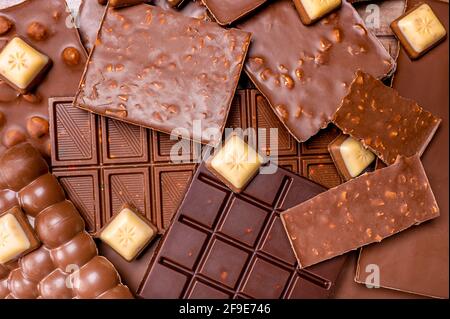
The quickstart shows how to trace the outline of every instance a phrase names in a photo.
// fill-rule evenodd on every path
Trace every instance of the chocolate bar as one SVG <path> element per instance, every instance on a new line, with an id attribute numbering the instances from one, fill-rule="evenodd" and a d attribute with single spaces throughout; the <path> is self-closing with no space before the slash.
<path id="1" fill-rule="evenodd" d="M 221 25 L 229 25 L 241 18 L 245 16 L 268 1 L 266 0 L 241 0 L 237 1 L 233 0 L 202 0 L 213 15 L 217 22 Z"/>
<path id="2" fill-rule="evenodd" d="M 415 100 L 421 105 L 443 119 L 441 126 L 422 158 L 423 164 L 436 197 L 441 213 L 440 218 L 401 234 L 390 240 L 363 249 L 359 261 L 359 266 L 361 270 L 356 276 L 357 281 L 365 282 L 367 274 L 363 271 L 368 264 L 375 264 L 380 267 L 381 277 L 381 286 L 423 295 L 442 298 L 449 298 L 449 233 L 448 222 L 449 204 L 448 200 L 449 186 L 448 155 L 449 137 L 449 91 L 448 38 L 445 42 L 435 48 L 418 60 L 411 60 L 406 52 L 402 48 L 398 61 L 398 68 L 392 85 L 400 94 Z M 449 31 L 449 5 L 440 1 L 428 0 L 424 3 L 429 4 L 442 22 Z M 409 9 L 424 1 L 410 0 L 407 5 Z M 430 85 L 431 82 L 440 85 Z"/>
<path id="3" fill-rule="evenodd" d="M 409 158 L 399 157 L 395 163 L 384 169 L 369 173 L 350 181 L 282 213 L 281 219 L 288 235 L 300 267 L 304 268 L 343 254 L 369 244 L 382 241 L 384 239 L 408 228 L 439 216 L 439 209 L 418 156 Z"/>
<path id="4" fill-rule="evenodd" d="M 226 30 L 212 23 L 186 17 L 180 14 L 143 4 L 118 10 L 108 9 L 98 36 L 98 40 L 73 105 L 95 113 L 170 134 L 173 130 L 187 138 L 216 145 L 220 140 L 246 54 L 250 39 L 250 33 L 232 29 Z"/>
<path id="5" fill-rule="evenodd" d="M 38 86 L 30 93 L 23 95 L 12 89 L 5 81 L 0 80 L 0 126 L 1 130 L 0 137 L 0 153 L 12 146 L 24 141 L 29 141 L 44 154 L 48 157 L 50 156 L 50 146 L 48 130 L 48 111 L 47 102 L 48 98 L 59 94 L 73 96 L 76 91 L 81 78 L 86 59 L 86 55 L 79 39 L 78 33 L 74 27 L 64 0 L 47 1 L 43 0 L 28 0 L 16 5 L 0 10 L 0 17 L 7 19 L 11 24 L 11 28 L 0 37 L 0 52 L 7 41 L 19 36 L 28 43 L 36 50 L 49 57 L 53 65 Z"/>
<path id="6" fill-rule="evenodd" d="M 2 196 L 8 196 L 8 192 L 14 192 L 22 210 L 29 216 L 34 218 L 34 225 L 36 234 L 43 245 L 39 248 L 21 258 L 16 268 L 11 270 L 7 278 L 2 280 L 4 289 L 3 298 L 97 298 L 105 295 L 119 298 L 132 297 L 130 290 L 122 285 L 118 273 L 110 262 L 106 258 L 97 256 L 97 249 L 93 239 L 84 231 L 84 222 L 76 209 L 70 201 L 65 200 L 64 192 L 54 176 L 49 173 L 47 164 L 36 149 L 26 142 L 8 150 L 0 156 L 0 187 Z M 72 284 L 75 277 L 78 284 Z"/>
<path id="7" fill-rule="evenodd" d="M 435 14 L 430 6 L 425 3 L 423 3 L 411 9 L 399 18 L 392 22 L 391 27 L 397 37 L 400 41 L 406 51 L 412 59 L 416 59 L 423 55 L 444 40 L 447 34 L 446 30 Z"/>
<path id="8" fill-rule="evenodd" d="M 85 48 L 89 51 L 93 48 L 97 37 L 97 33 L 100 27 L 102 18 L 106 10 L 106 6 L 101 4 L 97 1 L 87 0 L 82 0 L 79 7 L 77 19 L 78 23 L 78 28 L 81 38 L 83 44 Z"/>
<path id="9" fill-rule="evenodd" d="M 333 283 L 340 270 L 345 258 L 339 258 L 308 270 L 299 270 L 287 239 L 284 234 L 278 212 L 310 198 L 326 190 L 319 185 L 280 168 L 273 174 L 259 174 L 250 183 L 241 194 L 234 193 L 214 176 L 203 163 L 198 168 L 185 197 L 172 223 L 161 242 L 152 264 L 137 295 L 144 298 L 264 298 L 268 299 L 285 298 L 291 299 L 304 298 L 327 298 L 333 289 Z"/>
<path id="10" fill-rule="evenodd" d="M 306 25 L 310 25 L 316 22 L 331 12 L 337 9 L 341 6 L 342 2 L 341 0 L 316 1 L 312 0 L 294 0 L 294 3 L 300 16 L 302 22 Z"/>
<path id="11" fill-rule="evenodd" d="M 354 77 L 356 70 L 361 69 L 378 78 L 383 78 L 389 75 L 396 64 L 377 39 L 366 28 L 363 21 L 351 5 L 344 1 L 340 10 L 322 19 L 322 21 L 312 26 L 306 26 L 301 22 L 292 0 L 281 0 L 270 4 L 237 26 L 241 29 L 251 32 L 253 41 L 246 61 L 245 70 L 256 86 L 269 101 L 274 111 L 292 135 L 299 141 L 306 141 L 329 123 Z"/>
<path id="12" fill-rule="evenodd" d="M 410 157 L 417 154 L 421 156 L 433 137 L 440 124 L 441 120 L 422 108 L 414 101 L 402 97 L 395 91 L 369 75 L 358 71 L 347 95 L 333 118 L 333 123 L 339 127 L 345 134 L 349 134 L 371 150 L 386 164 L 393 164 L 398 156 Z"/>

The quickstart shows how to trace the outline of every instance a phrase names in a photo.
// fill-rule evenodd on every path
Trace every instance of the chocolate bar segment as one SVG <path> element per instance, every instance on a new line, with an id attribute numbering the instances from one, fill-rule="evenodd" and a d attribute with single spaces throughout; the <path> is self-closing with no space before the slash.
<path id="1" fill-rule="evenodd" d="M 237 1 L 233 0 L 203 0 L 203 1 L 219 24 L 223 25 L 227 25 L 231 24 L 241 18 L 245 16 L 266 2 L 268 0 L 241 0 Z"/>
<path id="2" fill-rule="evenodd" d="M 281 0 L 270 4 L 238 26 L 241 29 L 251 32 L 253 41 L 245 67 L 247 73 L 255 85 L 268 100 L 274 111 L 292 135 L 300 142 L 307 140 L 328 124 L 346 93 L 356 71 L 361 69 L 377 78 L 383 78 L 390 74 L 396 64 L 377 39 L 366 28 L 363 21 L 353 7 L 344 1 L 340 10 L 322 19 L 322 21 L 312 26 L 305 26 L 301 21 L 292 0 Z"/>
<path id="3" fill-rule="evenodd" d="M 335 115 L 333 121 L 343 132 L 358 140 L 373 151 L 385 164 L 393 164 L 398 155 L 408 157 L 418 154 L 422 155 L 442 121 L 429 112 L 424 110 L 414 101 L 399 96 L 397 92 L 371 76 L 358 71 L 348 93 Z"/>
<path id="4" fill-rule="evenodd" d="M 416 59 L 421 56 L 444 40 L 447 34 L 446 30 L 441 22 L 428 4 L 422 3 L 407 12 L 392 23 L 391 27 L 397 37 L 400 41 L 406 51 L 412 59 Z"/>
<path id="5" fill-rule="evenodd" d="M 95 113 L 170 134 L 174 129 L 181 130 L 184 137 L 214 145 L 220 141 L 246 54 L 250 39 L 250 34 L 239 30 L 225 30 L 214 24 L 186 17 L 181 14 L 143 4 L 118 10 L 107 9 L 96 46 L 78 92 L 74 105 Z"/>
<path id="6" fill-rule="evenodd" d="M 335 10 L 341 6 L 342 2 L 341 0 L 327 0 L 323 1 L 307 0 L 294 0 L 294 3 L 299 13 L 300 17 L 302 21 L 305 25 L 310 25 L 316 22 L 326 15 Z"/>
<path id="7" fill-rule="evenodd" d="M 380 241 L 408 228 L 439 216 L 439 209 L 418 156 L 408 158 L 399 157 L 395 163 L 388 167 L 362 176 L 328 191 L 281 214 L 282 221 L 301 269 L 340 255 L 363 246 Z"/>
<path id="8" fill-rule="evenodd" d="M 267 298 L 271 299 L 284 298 L 327 298 L 333 289 L 333 283 L 345 259 L 339 258 L 307 271 L 298 269 L 295 259 L 283 230 L 278 211 L 283 210 L 323 192 L 324 188 L 308 180 L 280 168 L 273 174 L 258 174 L 241 194 L 235 194 L 215 177 L 207 168 L 205 164 L 201 164 L 171 225 L 162 240 L 153 262 L 137 295 L 144 298 L 219 298 Z"/>
<path id="9" fill-rule="evenodd" d="M 401 234 L 390 240 L 363 249 L 359 261 L 359 266 L 361 270 L 357 275 L 356 280 L 363 283 L 368 275 L 364 272 L 368 264 L 378 264 L 381 274 L 380 281 L 381 286 L 432 297 L 443 298 L 449 298 L 449 203 L 448 199 L 449 189 L 449 138 L 449 58 L 449 43 L 447 37 L 444 42 L 419 59 L 412 61 L 405 51 L 401 50 L 398 61 L 398 69 L 393 82 L 393 88 L 399 91 L 401 95 L 409 97 L 415 100 L 421 105 L 443 119 L 441 126 L 427 150 L 421 158 L 440 209 L 441 216 L 437 219 Z M 408 5 L 408 10 L 423 2 L 429 4 L 448 31 L 449 25 L 449 5 L 441 1 L 429 0 L 424 1 L 416 0 L 409 0 Z M 439 85 L 430 85 L 430 83 L 439 83 Z"/>

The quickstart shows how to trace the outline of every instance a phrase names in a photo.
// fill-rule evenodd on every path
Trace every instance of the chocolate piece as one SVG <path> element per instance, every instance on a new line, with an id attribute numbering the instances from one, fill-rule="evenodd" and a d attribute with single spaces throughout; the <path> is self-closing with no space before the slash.
<path id="1" fill-rule="evenodd" d="M 21 93 L 24 94 L 38 85 L 43 79 L 45 74 L 52 64 L 51 60 L 45 55 L 38 51 L 19 37 L 15 37 L 9 41 L 6 45 L 0 52 L 0 77 Z"/>
<path id="2" fill-rule="evenodd" d="M 125 205 L 118 214 L 115 215 L 99 233 L 99 238 L 110 246 L 125 259 L 128 261 L 134 260 L 142 250 L 156 237 L 158 230 L 154 225 L 133 208 L 128 205 Z"/>
<path id="3" fill-rule="evenodd" d="M 23 212 L 17 206 L 5 212 L 0 214 L 0 264 L 4 264 L 15 260 L 39 247 L 40 242 L 37 237 Z"/>
<path id="4" fill-rule="evenodd" d="M 446 30 L 435 14 L 430 6 L 426 3 L 422 3 L 407 12 L 392 23 L 391 27 L 395 34 L 402 44 L 407 53 L 409 54 L 412 59 L 416 59 L 421 56 L 444 40 L 447 34 Z"/>
<path id="5" fill-rule="evenodd" d="M 231 24 L 241 18 L 245 16 L 266 2 L 268 0 L 241 0 L 237 1 L 233 0 L 203 0 L 208 9 L 210 10 L 214 17 L 220 25 L 227 25 Z"/>
<path id="6" fill-rule="evenodd" d="M 161 231 L 167 227 L 172 216 L 183 197 L 195 166 L 190 161 L 200 150 L 200 145 L 184 141 L 170 140 L 170 136 L 107 118 L 98 116 L 72 106 L 73 98 L 55 98 L 50 100 L 50 127 L 53 152 L 52 157 L 53 172 L 66 191 L 68 198 L 72 200 L 86 221 L 88 231 L 94 233 L 101 229 L 126 202 L 135 207 Z M 184 150 L 177 162 L 172 162 L 171 155 L 172 148 L 177 155 L 182 146 Z"/>
<path id="7" fill-rule="evenodd" d="M 380 267 L 381 277 L 381 286 L 433 297 L 449 298 L 449 203 L 448 199 L 449 189 L 449 123 L 449 49 L 449 43 L 447 38 L 444 43 L 435 48 L 418 60 L 411 60 L 405 51 L 401 50 L 398 61 L 398 69 L 392 85 L 400 94 L 414 99 L 421 105 L 443 119 L 441 126 L 421 159 L 436 197 L 441 213 L 440 218 L 401 234 L 394 239 L 386 241 L 378 245 L 363 248 L 359 262 L 360 269 L 364 270 L 367 264 L 375 264 Z M 447 30 L 449 29 L 449 4 L 438 1 L 428 0 L 424 2 L 430 5 Z M 410 0 L 408 4 L 408 9 L 424 1 Z M 356 279 L 363 282 L 366 278 L 366 273 L 360 272 Z M 429 85 L 434 83 L 439 85 Z"/>
<path id="8" fill-rule="evenodd" d="M 366 174 L 326 192 L 281 214 L 282 220 L 299 264 L 301 268 L 307 267 L 375 242 L 379 242 L 384 239 L 408 228 L 439 216 L 439 209 L 418 156 L 409 158 L 399 157 L 397 161 L 387 168 Z"/>
<path id="9" fill-rule="evenodd" d="M 316 22 L 331 12 L 337 9 L 341 6 L 342 2 L 341 0 L 327 0 L 323 1 L 307 0 L 294 0 L 294 3 L 300 16 L 302 22 L 306 25 L 310 25 Z"/>
<path id="10" fill-rule="evenodd" d="M 23 143 L 8 150 L 0 156 L 0 197 L 8 196 L 13 193 L 21 205 L 21 209 L 31 217 L 35 217 L 34 223 L 37 236 L 43 245 L 38 249 L 20 258 L 17 266 L 12 269 L 8 276 L 6 286 L 1 294 L 6 298 L 95 298 L 121 285 L 119 277 L 114 267 L 103 257 L 97 256 L 97 251 L 94 241 L 84 230 L 84 222 L 76 209 L 71 202 L 65 200 L 60 186 L 53 175 L 49 174 L 47 164 L 36 149 L 27 143 Z M 67 282 L 74 282 L 70 277 L 75 274 L 78 285 L 68 286 Z M 0 203 L 8 201 L 1 198 Z M 5 216 L 12 215 L 7 212 Z"/>
<path id="11" fill-rule="evenodd" d="M 360 141 L 363 145 L 371 150 L 384 162 L 389 165 L 396 161 L 397 156 L 409 157 L 417 154 L 421 156 L 432 139 L 440 124 L 441 120 L 429 112 L 424 110 L 414 101 L 402 97 L 395 91 L 369 75 L 358 71 L 346 97 L 334 116 L 333 122 L 345 133 Z"/>
<path id="12" fill-rule="evenodd" d="M 376 159 L 375 155 L 370 151 L 364 148 L 364 146 L 358 141 L 347 135 L 341 135 L 332 142 L 329 146 L 329 151 L 338 170 L 346 181 L 358 176 Z"/>
<path id="13" fill-rule="evenodd" d="M 69 11 L 64 0 L 28 0 L 14 6 L 0 10 L 0 16 L 8 19 L 12 24 L 11 31 L 5 34 L 0 42 L 1 51 L 6 42 L 18 36 L 38 51 L 46 55 L 54 63 L 36 89 L 25 95 L 21 95 L 8 87 L 6 83 L 0 80 L 0 112 L 4 118 L 4 126 L 0 133 L 0 154 L 6 149 L 24 141 L 29 141 L 45 155 L 50 158 L 49 134 L 37 134 L 28 131 L 28 124 L 31 119 L 38 117 L 46 122 L 48 118 L 48 98 L 52 96 L 64 95 L 73 96 L 77 90 L 87 57 L 80 42 L 77 30 L 72 25 Z M 66 48 L 75 48 L 79 53 L 79 63 L 75 65 L 67 65 L 61 55 Z"/>
<path id="14" fill-rule="evenodd" d="M 114 7 L 112 8 L 117 8 L 129 6 L 140 4 L 147 2 L 147 0 L 109 0 L 109 6 Z"/>
<path id="15" fill-rule="evenodd" d="M 83 0 L 80 5 L 79 9 L 78 18 L 79 30 L 82 41 L 85 48 L 89 51 L 94 47 L 97 36 L 98 31 L 101 25 L 101 21 L 105 13 L 106 7 L 96 1 L 88 0 Z"/>
<path id="16" fill-rule="evenodd" d="M 173 221 L 162 241 L 144 282 L 138 292 L 138 296 L 145 298 L 286 298 L 290 299 L 305 298 L 327 298 L 333 288 L 333 283 L 345 258 L 339 258 L 308 270 L 299 270 L 282 227 L 278 212 L 310 198 L 325 190 L 321 186 L 280 168 L 273 174 L 258 174 L 241 194 L 235 194 L 211 174 L 205 164 L 201 164 Z"/>
<path id="17" fill-rule="evenodd" d="M 170 134 L 174 129 L 181 130 L 184 137 L 216 145 L 220 140 L 250 40 L 250 34 L 237 30 L 225 30 L 214 24 L 195 19 L 143 4 L 118 10 L 107 9 L 97 43 L 74 103 L 75 106 L 109 117 L 147 127 Z M 116 61 L 118 55 L 122 58 Z M 112 28 L 115 32 L 108 32 Z"/>
<path id="18" fill-rule="evenodd" d="M 224 143 L 223 147 L 218 150 L 215 155 L 209 158 L 206 165 L 210 171 L 232 190 L 237 193 L 241 193 L 251 180 L 259 171 L 259 169 L 264 160 L 260 155 L 237 134 L 231 134 Z"/>
<path id="19" fill-rule="evenodd" d="M 356 70 L 361 69 L 378 78 L 382 78 L 390 74 L 396 64 L 377 39 L 366 29 L 362 20 L 352 6 L 344 1 L 340 10 L 326 17 L 319 23 L 312 26 L 304 26 L 291 0 L 281 0 L 271 4 L 241 24 L 239 28 L 252 32 L 253 41 L 245 67 L 247 73 L 263 95 L 267 97 L 274 111 L 290 132 L 299 141 L 306 141 L 329 123 L 354 77 Z"/>

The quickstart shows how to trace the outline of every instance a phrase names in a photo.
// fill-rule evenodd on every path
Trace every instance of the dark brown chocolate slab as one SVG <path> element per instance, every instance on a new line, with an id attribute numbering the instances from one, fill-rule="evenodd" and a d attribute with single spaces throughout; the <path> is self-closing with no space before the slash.
<path id="1" fill-rule="evenodd" d="M 281 218 L 301 269 L 343 254 L 369 244 L 379 242 L 410 227 L 435 218 L 439 216 L 439 209 L 418 155 L 408 158 L 399 157 L 395 163 L 388 167 L 371 173 L 365 174 L 286 211 L 281 214 Z"/>
<path id="2" fill-rule="evenodd" d="M 394 69 L 395 63 L 374 35 L 367 31 L 362 20 L 352 6 L 344 1 L 340 10 L 326 17 L 313 26 L 304 26 L 300 19 L 292 1 L 282 0 L 270 4 L 242 23 L 237 27 L 253 33 L 253 41 L 246 64 L 245 70 L 257 87 L 268 99 L 275 112 L 293 136 L 299 141 L 307 140 L 321 129 L 327 126 L 345 94 L 356 70 L 361 69 L 378 78 L 384 78 Z"/>
<path id="3" fill-rule="evenodd" d="M 98 36 L 98 40 L 83 78 L 74 105 L 98 114 L 150 128 L 170 134 L 175 129 L 184 129 L 186 138 L 215 145 L 220 141 L 246 54 L 250 39 L 249 33 L 234 29 L 225 30 L 213 23 L 186 17 L 181 14 L 142 4 L 118 10 L 108 9 Z M 194 127 L 199 125 L 201 129 L 196 133 Z"/>
<path id="4" fill-rule="evenodd" d="M 393 164 L 399 156 L 409 157 L 417 154 L 421 156 L 432 139 L 440 124 L 441 120 L 423 108 L 415 101 L 402 97 L 397 92 L 371 76 L 365 73 L 357 71 L 354 82 L 350 86 L 348 95 L 344 98 L 342 104 L 334 115 L 333 122 L 345 133 L 360 141 L 363 145 L 373 151 L 385 164 Z"/>
<path id="5" fill-rule="evenodd" d="M 418 60 L 412 61 L 402 48 L 398 61 L 398 69 L 394 78 L 393 86 L 401 95 L 414 99 L 425 108 L 443 119 L 441 126 L 422 158 L 423 164 L 441 211 L 441 217 L 419 227 L 410 230 L 378 245 L 364 248 L 360 257 L 359 265 L 362 270 L 368 264 L 376 264 L 380 267 L 381 275 L 381 286 L 429 296 L 444 298 L 449 298 L 449 230 L 448 226 L 449 204 L 448 196 L 449 190 L 449 159 L 448 155 L 449 141 L 449 89 L 449 62 L 448 39 L 443 43 Z M 428 0 L 424 1 L 430 5 L 444 24 L 446 29 L 449 30 L 448 4 L 438 1 Z M 410 0 L 407 7 L 412 7 L 422 1 Z M 363 282 L 366 276 L 362 271 L 356 279 Z"/>
<path id="6" fill-rule="evenodd" d="M 201 164 L 198 169 L 183 201 L 168 231 L 164 236 L 143 284 L 138 292 L 138 296 L 145 298 L 265 298 L 269 299 L 286 298 L 290 299 L 305 298 L 327 298 L 334 287 L 333 283 L 339 272 L 345 258 L 339 258 L 308 270 L 299 270 L 282 227 L 278 212 L 284 210 L 325 190 L 321 186 L 280 168 L 272 175 L 258 174 L 241 194 L 235 194 L 223 184 L 206 168 L 205 164 Z"/>
<path id="7" fill-rule="evenodd" d="M 86 55 L 64 0 L 28 0 L 20 4 L 0 10 L 0 16 L 6 17 L 14 23 L 14 27 L 7 33 L 0 37 L 0 48 L 4 45 L 7 40 L 17 35 L 30 42 L 31 45 L 49 57 L 53 61 L 53 65 L 43 80 L 31 95 L 19 95 L 6 84 L 0 81 L 0 153 L 9 147 L 26 140 L 30 142 L 49 158 L 50 156 L 50 144 L 48 130 L 48 98 L 57 95 L 64 95 L 73 96 L 77 89 L 85 65 Z M 28 26 L 33 22 L 39 22 L 47 28 L 47 39 L 40 41 L 32 40 L 27 34 Z M 76 48 L 80 55 L 80 60 L 77 66 L 70 66 L 64 63 L 61 57 L 63 50 L 69 47 Z M 31 122 L 33 118 L 38 118 L 37 122 Z"/>
<path id="8" fill-rule="evenodd" d="M 245 16 L 266 2 L 268 0 L 238 0 L 240 1 L 232 0 L 202 0 L 213 15 L 217 22 L 222 25 L 228 25 Z"/>

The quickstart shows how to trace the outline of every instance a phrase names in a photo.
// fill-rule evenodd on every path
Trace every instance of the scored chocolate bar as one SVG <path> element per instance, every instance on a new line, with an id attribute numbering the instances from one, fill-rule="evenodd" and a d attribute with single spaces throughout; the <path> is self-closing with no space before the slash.
<path id="1" fill-rule="evenodd" d="M 363 246 L 380 241 L 408 228 L 439 216 L 439 209 L 418 156 L 409 158 L 399 157 L 397 161 L 389 167 L 366 174 L 351 181 L 330 190 L 281 214 L 282 220 L 301 269 L 340 255 Z"/>
<path id="2" fill-rule="evenodd" d="M 447 37 L 444 42 L 417 60 L 411 60 L 407 53 L 402 48 L 398 61 L 398 68 L 393 83 L 393 88 L 399 91 L 401 95 L 414 99 L 425 108 L 443 119 L 441 126 L 421 159 L 440 208 L 441 216 L 425 225 L 410 230 L 375 246 L 371 246 L 363 249 L 359 261 L 359 271 L 355 280 L 364 283 L 368 274 L 365 271 L 367 265 L 374 264 L 379 266 L 381 275 L 380 280 L 381 286 L 423 295 L 442 298 L 449 298 L 449 203 L 448 199 L 449 189 L 449 107 L 449 42 Z M 441 1 L 429 0 L 424 1 L 416 0 L 408 0 L 408 9 L 412 8 L 418 4 L 424 2 L 430 5 L 447 30 L 449 30 L 449 5 Z"/>
<path id="3" fill-rule="evenodd" d="M 253 41 L 246 61 L 245 70 L 262 94 L 267 97 L 274 111 L 290 132 L 299 141 L 306 141 L 321 129 L 327 126 L 345 94 L 357 70 L 361 69 L 378 78 L 384 78 L 394 70 L 395 63 L 374 35 L 367 31 L 362 20 L 352 6 L 344 1 L 340 10 L 324 18 L 317 24 L 307 27 L 301 22 L 292 0 L 282 0 L 271 3 L 237 26 L 243 30 L 251 32 Z"/>
<path id="4" fill-rule="evenodd" d="M 417 154 L 422 155 L 440 125 L 441 120 L 425 110 L 414 101 L 402 97 L 396 92 L 368 74 L 358 71 L 346 97 L 335 114 L 333 121 L 343 132 L 358 140 L 372 151 L 387 164 L 393 164 L 398 156 L 410 157 Z"/>
<path id="5" fill-rule="evenodd" d="M 203 0 L 203 1 L 214 17 L 219 24 L 224 25 L 228 25 L 245 16 L 268 1 L 266 0 L 238 0 L 240 1 L 232 0 Z"/>
<path id="6" fill-rule="evenodd" d="M 137 295 L 144 298 L 285 298 L 289 299 L 306 298 L 327 298 L 334 287 L 333 283 L 341 268 L 344 258 L 339 258 L 308 270 L 299 270 L 282 227 L 278 212 L 287 209 L 324 191 L 323 187 L 279 167 L 275 174 L 259 174 L 250 183 L 241 194 L 235 194 L 215 177 L 207 168 L 205 164 L 201 164 L 198 169 L 183 201 L 170 227 L 163 238 L 146 277 Z"/>
<path id="7" fill-rule="evenodd" d="M 20 94 L 4 81 L 0 79 L 0 154 L 6 149 L 27 140 L 40 150 L 46 156 L 50 157 L 50 151 L 48 113 L 48 98 L 57 95 L 67 95 L 72 96 L 76 93 L 86 60 L 86 54 L 82 46 L 76 29 L 71 18 L 64 0 L 28 0 L 16 5 L 0 10 L 0 23 L 7 26 L 0 35 L 0 52 L 10 40 L 19 37 L 31 47 L 31 51 L 22 51 L 17 47 L 12 47 L 12 53 L 17 54 L 16 62 L 20 64 L 27 53 L 27 58 L 34 56 L 39 60 L 41 55 L 45 55 L 54 64 L 32 91 L 25 94 Z M 16 75 L 20 77 L 30 76 L 31 60 L 27 60 L 26 68 L 20 68 Z M 30 55 L 30 52 L 39 51 L 39 55 Z"/>
<path id="8" fill-rule="evenodd" d="M 186 17 L 181 14 L 143 4 L 118 10 L 108 9 L 98 36 L 98 40 L 81 83 L 74 105 L 98 114 L 154 129 L 170 134 L 174 129 L 185 138 L 215 145 L 220 141 L 250 41 L 250 34 L 236 29 L 223 29 L 216 24 L 192 18 Z"/>

